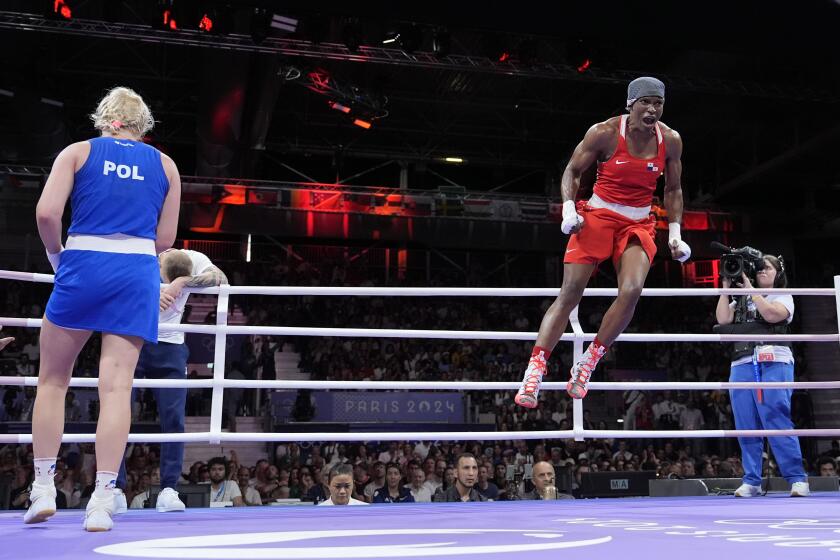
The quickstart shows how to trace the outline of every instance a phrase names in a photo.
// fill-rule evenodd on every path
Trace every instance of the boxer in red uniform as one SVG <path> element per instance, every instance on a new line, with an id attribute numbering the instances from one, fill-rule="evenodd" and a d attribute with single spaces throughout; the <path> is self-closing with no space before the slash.
<path id="1" fill-rule="evenodd" d="M 690 248 L 681 238 L 680 229 L 683 207 L 681 184 L 681 156 L 683 145 L 678 133 L 660 121 L 664 105 L 664 84 L 655 78 L 639 77 L 628 85 L 627 106 L 629 114 L 608 119 L 591 127 L 573 153 L 562 177 L 563 217 L 561 228 L 565 234 L 571 234 L 565 255 L 563 281 L 560 294 L 545 314 L 521 387 L 515 398 L 516 404 L 529 408 L 536 408 L 540 386 L 546 371 L 546 362 L 567 325 L 570 312 L 577 306 L 596 265 L 611 257 L 618 276 L 618 295 L 603 318 L 597 336 L 571 370 L 566 392 L 574 399 L 585 398 L 590 377 L 611 344 L 626 327 L 631 319 L 655 253 L 655 218 L 649 213 L 658 177 L 664 173 L 666 178 L 664 200 L 669 220 L 669 248 L 674 259 L 684 263 L 690 256 Z M 592 196 L 588 201 L 574 202 L 580 183 L 581 174 L 597 161 L 597 177 Z"/>

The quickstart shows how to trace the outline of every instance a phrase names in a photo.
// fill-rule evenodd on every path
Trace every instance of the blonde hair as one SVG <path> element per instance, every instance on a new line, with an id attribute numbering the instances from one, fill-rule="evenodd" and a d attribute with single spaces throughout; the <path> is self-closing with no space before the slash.
<path id="1" fill-rule="evenodd" d="M 171 282 L 180 277 L 192 275 L 192 261 L 188 255 L 182 251 L 178 250 L 170 250 L 162 254 L 162 270 L 166 281 Z"/>
<path id="2" fill-rule="evenodd" d="M 90 115 L 95 127 L 100 131 L 114 133 L 123 128 L 128 128 L 136 132 L 141 136 L 152 129 L 154 125 L 154 120 L 150 110 L 140 95 L 130 88 L 122 87 L 116 87 L 108 91 L 100 101 L 95 112 Z"/>

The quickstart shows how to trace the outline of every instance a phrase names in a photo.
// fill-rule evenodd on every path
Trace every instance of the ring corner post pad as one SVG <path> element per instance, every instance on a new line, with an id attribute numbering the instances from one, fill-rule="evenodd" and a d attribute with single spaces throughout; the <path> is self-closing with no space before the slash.
<path id="1" fill-rule="evenodd" d="M 838 343 L 840 343 L 840 275 L 834 276 L 834 280 L 835 298 L 837 314 L 838 330 Z"/>
<path id="2" fill-rule="evenodd" d="M 229 300 L 231 287 L 229 284 L 221 284 L 219 288 L 217 307 L 217 318 L 215 340 L 212 395 L 211 400 L 211 416 L 209 440 L 210 444 L 217 445 L 221 443 L 222 429 L 223 396 L 225 376 L 226 344 Z"/>

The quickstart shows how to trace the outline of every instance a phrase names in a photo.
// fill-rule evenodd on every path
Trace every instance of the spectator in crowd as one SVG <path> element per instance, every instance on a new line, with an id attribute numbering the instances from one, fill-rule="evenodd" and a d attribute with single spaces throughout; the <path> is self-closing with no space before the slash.
<path id="1" fill-rule="evenodd" d="M 82 420 L 82 410 L 79 402 L 75 397 L 75 393 L 72 391 L 68 391 L 65 397 L 65 422 L 77 422 Z"/>
<path id="2" fill-rule="evenodd" d="M 28 505 L 30 491 L 30 487 L 33 477 L 32 472 L 29 468 L 22 466 L 16 467 L 15 477 L 12 483 L 9 497 L 10 503 L 10 509 L 15 510 L 23 510 L 27 509 Z M 57 507 L 60 507 L 59 499 L 63 498 L 63 494 L 57 496 Z"/>
<path id="3" fill-rule="evenodd" d="M 475 487 L 479 493 L 489 500 L 497 500 L 499 496 L 499 488 L 494 482 L 489 479 L 489 469 L 487 465 L 480 465 L 478 471 L 478 481 Z"/>
<path id="4" fill-rule="evenodd" d="M 138 492 L 133 498 L 129 506 L 130 509 L 141 509 L 150 507 L 151 490 L 153 485 L 160 485 L 160 469 L 156 467 L 149 473 L 145 473 L 141 476 L 136 489 Z"/>
<path id="5" fill-rule="evenodd" d="M 330 498 L 318 504 L 320 506 L 368 505 L 368 503 L 352 497 L 354 482 L 354 468 L 347 464 L 341 464 L 333 468 L 329 474 L 329 482 Z"/>
<path id="6" fill-rule="evenodd" d="M 357 462 L 353 468 L 354 478 L 354 483 L 353 498 L 362 501 L 366 501 L 365 491 L 369 485 L 371 486 L 375 485 L 371 481 L 368 471 L 368 467 L 366 463 L 362 462 Z M 360 446 L 359 451 L 366 449 L 364 446 Z M 372 496 L 373 489 L 370 495 Z M 360 461 L 362 460 L 360 454 Z"/>
<path id="7" fill-rule="evenodd" d="M 425 472 L 420 468 L 414 468 L 410 475 L 411 479 L 411 484 L 407 486 L 413 497 L 415 502 L 431 502 L 432 496 L 432 492 L 425 482 Z"/>
<path id="8" fill-rule="evenodd" d="M 28 355 L 25 354 L 21 354 L 17 367 L 17 374 L 20 376 L 30 377 L 35 375 L 36 371 L 34 364 L 30 361 Z M 0 339 L 0 350 L 3 346 L 2 341 L 6 339 Z"/>
<path id="9" fill-rule="evenodd" d="M 243 466 L 238 469 L 238 484 L 242 493 L 243 502 L 247 506 L 258 506 L 263 505 L 261 497 L 254 487 L 250 485 L 250 472 L 248 468 Z M 288 485 L 285 485 L 286 493 L 288 498 Z"/>
<path id="10" fill-rule="evenodd" d="M 819 476 L 824 477 L 833 477 L 837 476 L 836 465 L 835 460 L 828 456 L 824 456 L 819 458 L 816 464 L 816 470 Z"/>
<path id="11" fill-rule="evenodd" d="M 587 464 L 581 463 L 576 466 L 574 473 L 574 476 L 572 492 L 573 497 L 578 498 L 582 497 L 582 476 L 590 472 L 591 472 L 590 466 Z"/>
<path id="12" fill-rule="evenodd" d="M 229 468 L 228 461 L 223 457 L 216 457 L 209 460 L 206 467 L 209 469 L 210 485 L 209 491 L 211 504 L 216 503 L 232 503 L 233 506 L 238 507 L 245 506 L 239 486 L 235 480 L 229 480 Z"/>
<path id="13" fill-rule="evenodd" d="M 311 501 L 317 504 L 327 499 L 330 494 L 329 485 L 323 480 L 321 469 L 313 466 L 311 469 L 313 484 L 301 499 L 307 501 Z"/>
<path id="14" fill-rule="evenodd" d="M 402 475 L 400 467 L 397 463 L 389 463 L 386 468 L 386 484 L 375 491 L 372 497 L 372 503 L 413 503 L 415 500 L 409 488 L 405 487 L 402 483 Z"/>
<path id="15" fill-rule="evenodd" d="M 614 453 L 612 457 L 613 461 L 619 460 L 628 461 L 632 458 L 632 454 L 627 448 L 626 442 L 622 440 L 618 442 L 618 450 Z"/>
<path id="16" fill-rule="evenodd" d="M 386 464 L 380 460 L 378 460 L 373 464 L 372 471 L 372 475 L 370 480 L 365 487 L 363 493 L 366 502 L 371 503 L 372 497 L 376 490 L 383 487 L 386 483 Z"/>
<path id="17" fill-rule="evenodd" d="M 439 489 L 433 497 L 433 501 L 438 502 L 470 502 L 487 501 L 487 498 L 480 494 L 475 487 L 478 475 L 478 465 L 475 456 L 470 453 L 464 453 L 458 456 L 455 465 L 455 483 L 447 489 Z"/>
<path id="18" fill-rule="evenodd" d="M 290 490 L 290 497 L 302 499 L 314 484 L 314 480 L 308 467 L 302 467 L 297 470 L 297 482 Z"/>

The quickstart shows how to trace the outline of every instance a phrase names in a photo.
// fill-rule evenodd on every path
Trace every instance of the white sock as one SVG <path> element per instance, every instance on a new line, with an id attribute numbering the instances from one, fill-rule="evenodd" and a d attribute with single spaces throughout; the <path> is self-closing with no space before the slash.
<path id="1" fill-rule="evenodd" d="M 96 476 L 95 489 L 93 495 L 99 499 L 111 497 L 116 486 L 117 473 L 106 471 L 97 471 Z"/>
<path id="2" fill-rule="evenodd" d="M 54 458 L 46 458 L 34 459 L 35 482 L 41 485 L 54 485 L 54 474 L 55 476 L 57 458 L 53 457 Z"/>

